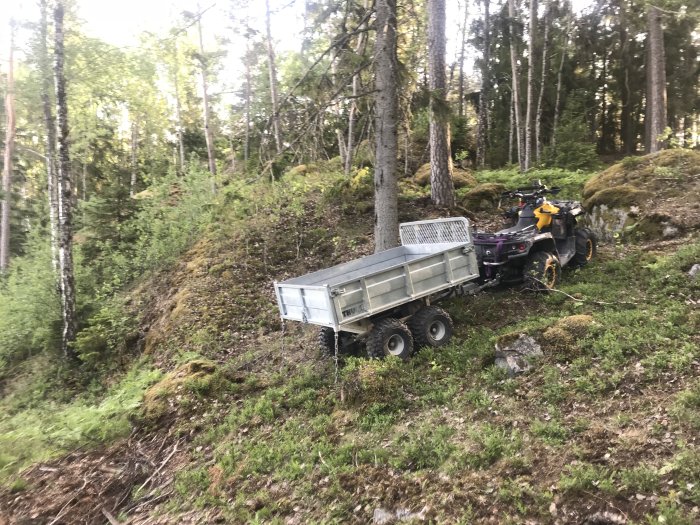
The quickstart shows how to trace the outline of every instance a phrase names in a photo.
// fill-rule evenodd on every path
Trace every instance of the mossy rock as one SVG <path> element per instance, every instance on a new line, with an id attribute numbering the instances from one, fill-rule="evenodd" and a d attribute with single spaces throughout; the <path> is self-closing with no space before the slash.
<path id="1" fill-rule="evenodd" d="M 301 164 L 301 165 L 296 166 L 289 169 L 286 173 L 286 175 L 292 175 L 290 176 L 300 175 L 304 175 L 308 173 L 309 171 L 309 166 L 305 164 Z"/>
<path id="2" fill-rule="evenodd" d="M 669 185 L 669 180 L 677 182 L 678 189 L 682 189 L 683 184 L 697 179 L 700 174 L 700 152 L 683 149 L 663 151 L 641 157 L 628 157 L 593 177 L 585 184 L 582 194 L 583 198 L 587 200 L 599 192 L 619 186 L 629 185 L 639 190 L 655 192 L 672 192 L 674 188 Z"/>
<path id="3" fill-rule="evenodd" d="M 370 167 L 374 166 L 375 158 L 374 146 L 368 140 L 364 140 L 358 144 L 353 153 L 353 165 L 357 167 Z"/>
<path id="4" fill-rule="evenodd" d="M 505 185 L 498 183 L 482 183 L 471 189 L 464 197 L 462 203 L 467 209 L 487 209 L 496 206 L 502 194 L 506 189 Z"/>
<path id="5" fill-rule="evenodd" d="M 583 188 L 584 206 L 589 212 L 587 223 L 601 239 L 612 239 L 623 238 L 627 240 L 665 238 L 675 237 L 684 232 L 700 229 L 700 206 L 691 204 L 700 202 L 700 152 L 689 150 L 677 149 L 664 151 L 640 157 L 628 157 L 590 179 Z"/>
<path id="6" fill-rule="evenodd" d="M 576 352 L 579 348 L 579 341 L 586 336 L 594 325 L 594 318 L 590 315 L 583 314 L 568 316 L 560 319 L 542 333 L 541 340 L 546 347 L 553 350 L 561 352 Z"/>
<path id="7" fill-rule="evenodd" d="M 638 206 L 644 203 L 654 195 L 650 192 L 645 190 L 640 190 L 633 186 L 626 184 L 603 189 L 596 192 L 584 201 L 584 206 L 588 211 L 595 206 L 604 205 L 617 208 L 625 207 Z"/>
<path id="8" fill-rule="evenodd" d="M 458 167 L 454 167 L 453 172 L 453 182 L 455 188 L 472 187 L 477 185 L 477 181 L 469 170 L 463 169 Z M 413 179 L 414 182 L 421 186 L 426 186 L 430 185 L 431 171 L 430 163 L 425 163 L 415 173 Z"/>
<path id="9" fill-rule="evenodd" d="M 168 374 L 157 383 L 149 388 L 144 394 L 143 405 L 144 416 L 151 420 L 158 419 L 170 411 L 176 409 L 179 397 L 188 392 L 195 390 L 199 391 L 208 389 L 214 379 L 217 368 L 215 363 L 205 360 L 193 360 L 180 366 Z"/>

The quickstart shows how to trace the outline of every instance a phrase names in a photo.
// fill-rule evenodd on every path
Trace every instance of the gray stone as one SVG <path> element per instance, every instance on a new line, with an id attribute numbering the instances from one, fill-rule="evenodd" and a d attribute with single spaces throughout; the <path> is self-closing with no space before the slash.
<path id="1" fill-rule="evenodd" d="M 688 272 L 688 274 L 691 279 L 696 279 L 699 274 L 700 276 L 700 264 L 697 263 L 692 266 Z"/>
<path id="2" fill-rule="evenodd" d="M 373 523 L 379 525 L 387 525 L 399 522 L 416 520 L 423 521 L 425 520 L 428 507 L 424 507 L 418 512 L 412 512 L 408 509 L 400 508 L 395 511 L 390 511 L 383 508 L 375 508 L 373 515 Z"/>
<path id="3" fill-rule="evenodd" d="M 663 226 L 662 235 L 665 238 L 671 238 L 676 237 L 679 233 L 679 229 L 671 225 L 667 224 Z"/>
<path id="4" fill-rule="evenodd" d="M 523 373 L 531 369 L 536 358 L 543 356 L 541 347 L 534 338 L 526 334 L 520 334 L 516 340 L 506 345 L 496 344 L 495 365 L 506 370 L 511 377 L 517 374 Z"/>

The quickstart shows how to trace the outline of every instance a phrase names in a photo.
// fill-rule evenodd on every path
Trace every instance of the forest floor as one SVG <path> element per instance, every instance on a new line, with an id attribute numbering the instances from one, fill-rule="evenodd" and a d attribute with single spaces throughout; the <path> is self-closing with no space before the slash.
<path id="1" fill-rule="evenodd" d="M 83 447 L 28 467 L 0 490 L 0 524 L 127 523 L 389 523 L 395 521 L 453 523 L 641 523 L 691 524 L 700 521 L 700 279 L 692 280 L 686 273 L 700 258 L 697 231 L 677 240 L 602 245 L 597 259 L 582 270 L 565 270 L 560 291 L 542 295 L 505 287 L 445 303 L 457 327 L 452 344 L 440 350 L 422 350 L 408 361 L 347 358 L 337 371 L 333 360 L 318 353 L 315 329 L 291 323 L 281 328 L 271 283 L 372 252 L 370 188 L 359 179 L 329 188 L 302 177 L 281 184 L 248 208 L 244 218 L 233 213 L 204 235 L 173 270 L 154 276 L 129 293 L 140 315 L 144 363 L 165 373 L 149 383 L 139 407 L 130 417 L 131 435 L 110 444 Z M 545 353 L 531 372 L 512 378 L 493 365 L 495 341 L 521 333 L 532 335 Z M 401 221 L 438 216 L 424 196 L 410 194 L 401 200 Z M 490 229 L 499 221 L 494 209 L 477 213 L 480 228 Z"/>

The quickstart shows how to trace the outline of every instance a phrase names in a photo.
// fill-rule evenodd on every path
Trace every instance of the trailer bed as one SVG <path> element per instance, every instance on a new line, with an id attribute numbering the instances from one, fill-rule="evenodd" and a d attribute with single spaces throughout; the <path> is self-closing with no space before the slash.
<path id="1" fill-rule="evenodd" d="M 282 318 L 361 333 L 363 329 L 358 322 L 404 304 L 460 285 L 478 277 L 478 266 L 469 231 L 468 222 L 463 217 L 401 224 L 402 246 L 278 283 L 274 285 Z"/>

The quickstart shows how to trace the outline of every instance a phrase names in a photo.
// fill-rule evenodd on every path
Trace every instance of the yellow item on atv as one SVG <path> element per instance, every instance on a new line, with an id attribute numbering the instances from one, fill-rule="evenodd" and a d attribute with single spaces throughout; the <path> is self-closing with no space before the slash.
<path id="1" fill-rule="evenodd" d="M 551 225 L 553 215 L 559 212 L 559 208 L 555 206 L 550 203 L 545 201 L 542 205 L 534 210 L 534 214 L 538 221 L 536 225 L 537 229 L 540 230 Z"/>

